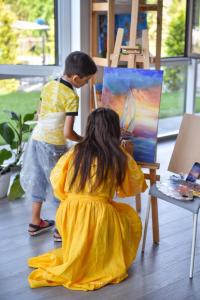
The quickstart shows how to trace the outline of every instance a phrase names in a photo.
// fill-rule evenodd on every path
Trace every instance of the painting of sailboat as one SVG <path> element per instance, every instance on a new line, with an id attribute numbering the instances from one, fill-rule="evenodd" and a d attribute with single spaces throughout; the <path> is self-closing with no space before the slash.
<path id="1" fill-rule="evenodd" d="M 159 113 L 163 76 L 163 71 L 157 70 L 136 69 L 124 68 L 116 68 L 106 67 L 104 71 L 102 97 L 101 99 L 103 106 L 108 107 L 114 110 L 119 114 L 122 136 L 132 141 L 134 146 L 134 151 L 133 155 L 136 161 L 141 162 L 152 163 L 156 161 L 157 134 L 158 126 Z"/>

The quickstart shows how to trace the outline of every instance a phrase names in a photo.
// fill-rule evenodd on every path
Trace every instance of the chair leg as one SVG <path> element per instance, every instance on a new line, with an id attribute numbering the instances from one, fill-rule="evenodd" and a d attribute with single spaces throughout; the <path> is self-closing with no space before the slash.
<path id="1" fill-rule="evenodd" d="M 193 228 L 192 243 L 191 258 L 190 267 L 190 271 L 189 278 L 192 278 L 193 276 L 194 263 L 195 253 L 196 242 L 197 230 L 198 218 L 198 214 L 193 214 Z"/>
<path id="2" fill-rule="evenodd" d="M 142 248 L 142 252 L 144 252 L 145 248 L 146 241 L 147 231 L 149 218 L 151 203 L 151 197 L 150 195 L 148 200 L 146 214 L 145 223 L 143 237 Z"/>

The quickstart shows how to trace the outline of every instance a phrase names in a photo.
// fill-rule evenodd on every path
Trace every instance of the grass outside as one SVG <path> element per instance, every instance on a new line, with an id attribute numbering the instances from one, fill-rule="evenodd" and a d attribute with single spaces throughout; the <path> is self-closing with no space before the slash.
<path id="1" fill-rule="evenodd" d="M 159 117 L 162 118 L 170 117 L 175 116 L 182 115 L 184 110 L 184 96 L 182 92 L 183 91 L 173 91 L 175 92 L 167 93 L 163 93 L 161 97 L 160 112 Z"/>
<path id="2" fill-rule="evenodd" d="M 5 110 L 10 110 L 23 115 L 36 111 L 39 101 L 40 96 L 40 92 L 36 91 L 27 93 L 22 91 L 18 91 L 16 92 L 4 95 L 0 95 L 0 123 L 3 122 L 8 121 L 9 118 L 6 113 L 2 112 Z M 174 91 L 176 92 L 166 93 L 162 94 L 160 110 L 160 118 L 170 117 L 175 116 L 182 115 L 184 108 L 184 99 L 182 91 Z M 200 112 L 200 97 L 196 97 L 196 112 Z M 0 145 L 4 143 L 0 136 Z"/>
<path id="3" fill-rule="evenodd" d="M 163 93 L 161 98 L 160 113 L 160 118 L 163 118 L 177 116 L 182 115 L 184 111 L 184 95 L 182 91 L 173 91 L 175 92 L 167 93 Z M 196 113 L 198 112 L 199 114 L 200 110 L 200 97 L 196 97 Z"/>

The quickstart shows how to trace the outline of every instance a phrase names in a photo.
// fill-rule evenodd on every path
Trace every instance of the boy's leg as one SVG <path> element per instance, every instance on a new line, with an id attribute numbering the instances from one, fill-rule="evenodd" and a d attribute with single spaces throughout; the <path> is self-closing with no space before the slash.
<path id="1" fill-rule="evenodd" d="M 30 224 L 29 223 L 29 227 L 28 231 L 30 235 L 36 235 L 42 232 L 52 228 L 53 227 L 54 227 L 55 222 L 52 220 L 42 220 L 40 216 L 41 212 L 42 204 L 42 202 L 36 202 L 36 201 L 32 203 L 32 220 Z"/>
<path id="2" fill-rule="evenodd" d="M 46 196 L 46 192 L 49 185 L 49 181 L 46 174 L 49 170 L 48 165 L 49 156 L 48 145 L 42 142 L 36 141 L 34 142 L 35 146 L 34 151 L 32 155 L 34 156 L 35 165 L 34 172 L 32 180 L 32 184 L 30 192 L 30 197 L 32 201 L 32 211 L 31 222 L 29 225 L 29 230 L 30 235 L 35 235 L 41 232 L 45 231 L 54 227 L 55 222 L 52 220 L 45 220 L 41 219 L 41 213 L 42 205 L 45 200 Z"/>
<path id="3" fill-rule="evenodd" d="M 42 202 L 32 202 L 32 216 L 31 223 L 37 225 L 39 225 L 41 220 L 40 216 L 41 214 Z"/>
<path id="4" fill-rule="evenodd" d="M 27 198 L 32 201 L 32 210 L 31 221 L 28 231 L 30 235 L 35 235 L 41 232 L 53 227 L 55 222 L 51 220 L 42 220 L 40 216 L 42 206 L 42 202 L 45 201 L 47 187 L 50 185 L 46 177 L 45 170 L 47 163 L 48 157 L 48 152 L 46 151 L 46 147 L 44 143 L 30 139 L 26 149 L 25 155 L 23 163 L 23 168 L 21 174 L 21 179 L 22 185 L 26 193 Z"/>

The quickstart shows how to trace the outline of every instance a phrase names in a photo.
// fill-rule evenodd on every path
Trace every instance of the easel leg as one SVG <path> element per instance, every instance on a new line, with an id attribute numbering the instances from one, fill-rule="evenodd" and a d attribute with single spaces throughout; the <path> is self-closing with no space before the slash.
<path id="1" fill-rule="evenodd" d="M 152 218 L 152 224 L 153 238 L 153 242 L 155 243 L 159 243 L 159 226 L 158 213 L 157 198 L 153 197 L 151 197 L 151 202 Z"/>
<path id="2" fill-rule="evenodd" d="M 149 217 L 151 202 L 151 198 L 149 195 L 149 197 L 146 210 L 146 215 L 144 229 L 143 235 L 142 248 L 142 252 L 144 253 L 146 241 L 147 231 L 148 227 Z"/>
<path id="3" fill-rule="evenodd" d="M 158 211 L 157 198 L 153 197 L 151 197 L 151 203 L 152 219 L 152 223 L 153 241 L 155 243 L 159 243 L 159 228 Z M 155 182 L 156 184 L 156 170 L 152 169 L 150 169 L 150 181 L 151 187 Z"/>
<path id="4" fill-rule="evenodd" d="M 135 198 L 136 202 L 136 210 L 138 213 L 141 212 L 141 194 L 137 194 Z"/>
<path id="5" fill-rule="evenodd" d="M 119 28 L 117 32 L 116 40 L 113 54 L 111 60 L 111 67 L 117 67 L 119 62 L 120 56 L 121 47 L 123 38 L 124 30 L 125 29 Z"/>
<path id="6" fill-rule="evenodd" d="M 107 61 L 109 67 L 110 65 L 110 56 L 113 50 L 114 46 L 114 0 L 108 0 L 108 6 L 107 23 L 108 24 L 107 31 Z"/>
<path id="7" fill-rule="evenodd" d="M 143 52 L 144 60 L 143 65 L 144 69 L 148 69 L 150 68 L 149 61 L 150 63 L 149 47 L 149 43 L 148 30 L 142 30 L 142 40 Z"/>

